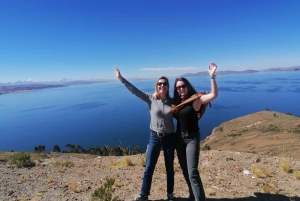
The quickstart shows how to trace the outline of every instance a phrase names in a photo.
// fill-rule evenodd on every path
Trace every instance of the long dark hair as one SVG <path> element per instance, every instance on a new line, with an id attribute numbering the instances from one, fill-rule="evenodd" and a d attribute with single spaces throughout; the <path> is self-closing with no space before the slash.
<path id="1" fill-rule="evenodd" d="M 176 105 L 180 103 L 181 103 L 181 99 L 180 95 L 177 90 L 176 85 L 178 81 L 183 81 L 186 86 L 187 86 L 187 91 L 188 89 L 187 97 L 185 98 L 189 98 L 193 95 L 197 93 L 195 89 L 186 78 L 182 77 L 178 78 L 176 78 L 174 85 L 174 92 L 173 96 L 174 104 L 176 104 Z"/>
<path id="2" fill-rule="evenodd" d="M 164 79 L 168 84 L 167 93 L 166 94 L 167 98 L 170 98 L 169 91 L 169 81 L 167 77 L 163 76 L 159 77 L 161 78 L 158 78 L 155 84 L 155 91 L 158 97 L 161 98 L 159 93 L 158 92 L 157 88 L 157 84 L 159 80 Z"/>

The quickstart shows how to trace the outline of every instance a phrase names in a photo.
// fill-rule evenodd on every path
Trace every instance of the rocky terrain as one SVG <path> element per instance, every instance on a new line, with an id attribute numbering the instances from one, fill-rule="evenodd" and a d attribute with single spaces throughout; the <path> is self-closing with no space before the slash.
<path id="1" fill-rule="evenodd" d="M 19 168 L 9 163 L 7 153 L 1 153 L 0 168 L 0 200 L 65 200 L 91 200 L 91 195 L 94 191 L 105 183 L 107 179 L 111 178 L 115 179 L 114 188 L 115 190 L 114 195 L 119 196 L 119 200 L 129 201 L 139 192 L 141 185 L 144 167 L 141 164 L 144 159 L 144 155 L 121 156 L 122 157 L 110 156 L 96 156 L 80 154 L 42 154 L 38 156 L 43 159 L 36 159 L 37 166 L 30 168 Z M 249 153 L 211 150 L 209 151 L 202 151 L 200 160 L 199 169 L 205 188 L 205 190 L 208 200 L 215 201 L 230 200 L 235 201 L 293 201 L 300 201 L 300 176 L 295 173 L 300 171 L 300 162 L 295 159 Z M 162 154 L 161 154 L 154 174 L 150 200 L 160 201 L 166 199 L 166 177 Z M 175 163 L 175 189 L 174 193 L 177 201 L 186 201 L 189 193 L 176 158 Z M 285 161 L 290 170 L 284 171 L 282 161 Z M 72 164 L 65 166 L 62 164 Z"/>

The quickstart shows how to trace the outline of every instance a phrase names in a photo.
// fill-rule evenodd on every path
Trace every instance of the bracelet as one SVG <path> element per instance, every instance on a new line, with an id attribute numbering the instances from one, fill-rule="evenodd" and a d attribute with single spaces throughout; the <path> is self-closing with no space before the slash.
<path id="1" fill-rule="evenodd" d="M 214 75 L 210 76 L 211 79 L 215 79 L 216 77 L 216 75 Z"/>

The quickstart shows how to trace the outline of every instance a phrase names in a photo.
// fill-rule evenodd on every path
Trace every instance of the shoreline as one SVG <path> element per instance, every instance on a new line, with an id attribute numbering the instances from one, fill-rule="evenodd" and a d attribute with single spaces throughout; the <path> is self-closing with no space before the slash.
<path id="1" fill-rule="evenodd" d="M 93 84 L 97 83 L 110 82 L 115 82 L 115 80 L 105 81 L 88 81 L 80 80 L 78 81 L 74 81 L 69 83 L 59 84 L 38 84 L 40 83 L 32 84 L 26 84 L 8 85 L 0 86 L 0 95 L 11 94 L 18 93 L 31 92 L 43 89 L 61 87 L 65 87 L 75 85 Z M 288 67 L 284 68 L 274 68 L 257 71 L 253 72 L 255 70 L 237 71 L 219 71 L 218 74 L 219 76 L 230 75 L 250 74 L 257 73 L 267 73 L 274 72 L 272 73 L 293 72 L 300 72 L 300 67 Z M 184 75 L 181 76 L 186 77 L 201 77 L 206 76 L 207 72 L 202 71 L 204 72 L 182 74 Z M 145 80 L 154 79 L 156 78 L 146 78 L 142 79 L 138 78 L 130 78 L 127 80 L 134 81 L 140 81 Z M 14 90 L 16 88 L 24 88 L 24 90 L 20 89 Z"/>

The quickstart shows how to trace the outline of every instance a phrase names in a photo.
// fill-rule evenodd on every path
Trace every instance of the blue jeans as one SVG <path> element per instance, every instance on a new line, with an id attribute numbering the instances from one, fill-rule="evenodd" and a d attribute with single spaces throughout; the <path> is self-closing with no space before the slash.
<path id="1" fill-rule="evenodd" d="M 177 131 L 176 132 L 177 137 L 176 150 L 177 154 L 179 163 L 183 173 L 185 179 L 189 189 L 190 196 L 191 198 L 195 198 L 196 201 L 205 201 L 205 194 L 203 186 L 198 169 L 199 160 L 200 152 L 200 135 L 199 131 L 188 133 L 190 134 L 186 136 L 182 136 L 181 132 Z"/>
<path id="2" fill-rule="evenodd" d="M 161 149 L 163 147 L 165 164 L 167 176 L 167 193 L 173 193 L 174 187 L 174 168 L 173 164 L 174 160 L 174 152 L 176 144 L 176 135 L 173 133 L 167 135 L 163 137 L 158 137 L 156 132 L 151 130 L 150 133 L 148 149 L 146 159 L 146 164 L 141 191 L 142 196 L 143 195 L 150 195 L 150 192 L 153 174 L 158 160 Z"/>

